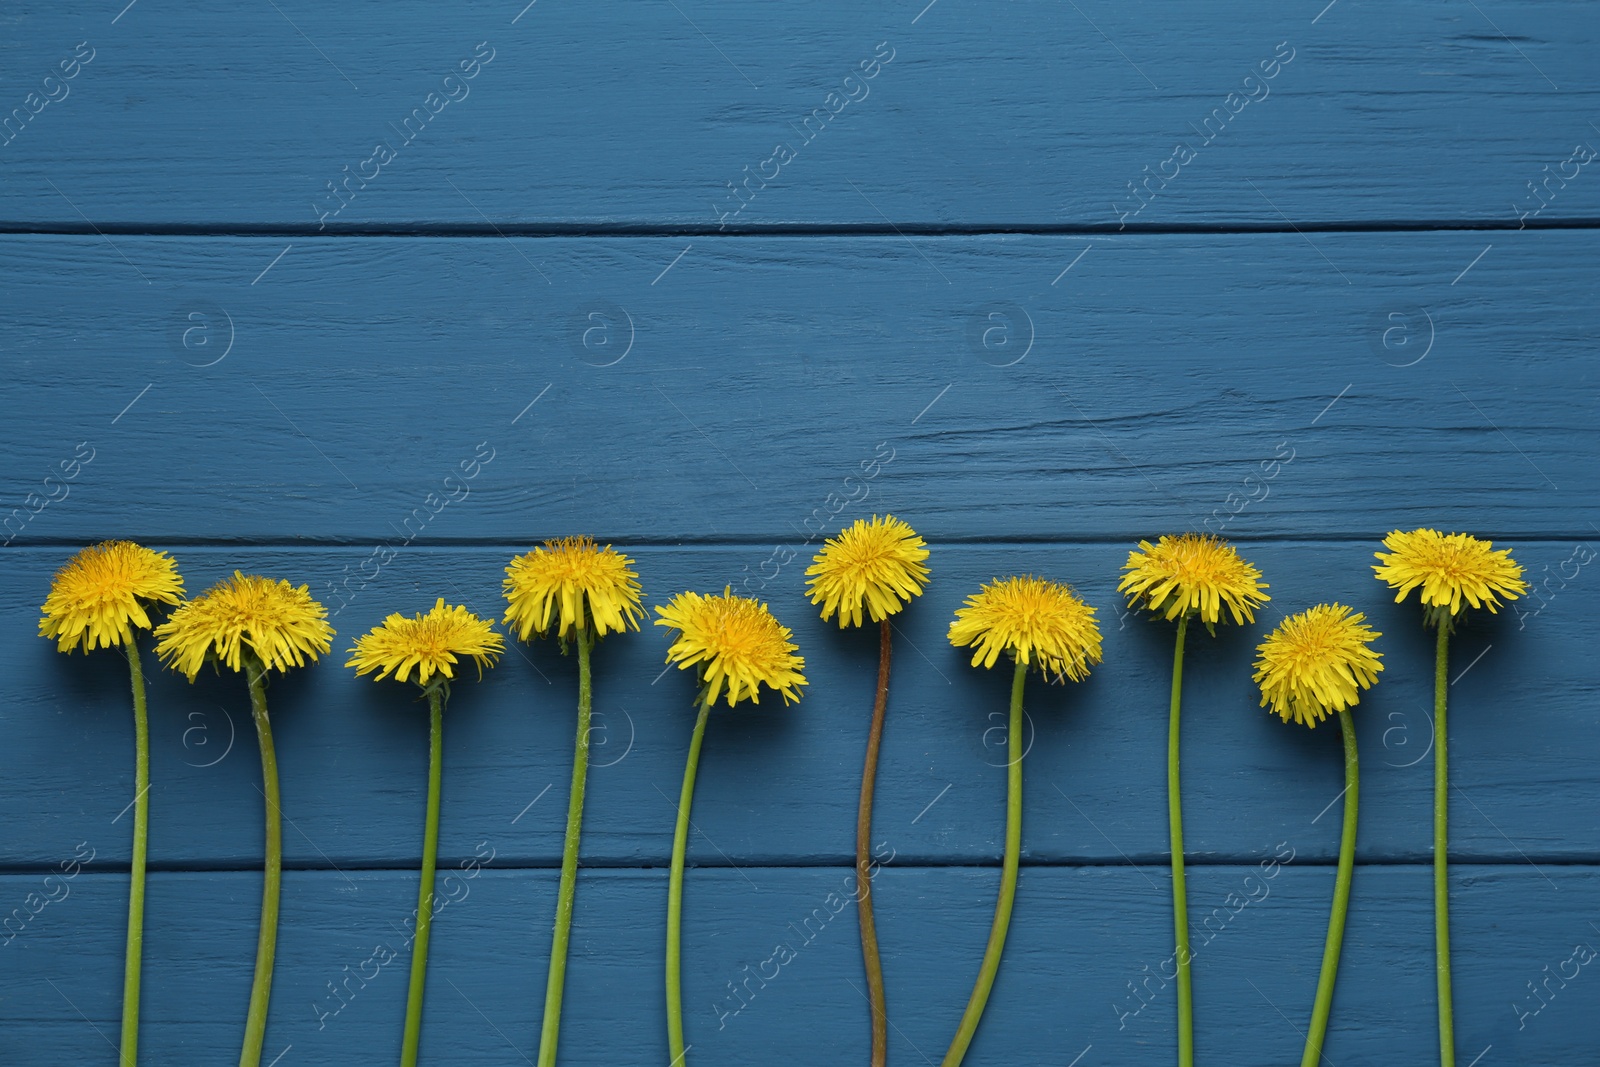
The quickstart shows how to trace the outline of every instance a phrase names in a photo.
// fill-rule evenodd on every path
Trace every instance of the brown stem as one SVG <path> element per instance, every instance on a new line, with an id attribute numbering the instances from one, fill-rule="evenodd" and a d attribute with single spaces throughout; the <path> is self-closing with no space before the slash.
<path id="1" fill-rule="evenodd" d="M 881 622 L 879 676 L 862 780 L 858 815 L 856 849 L 857 895 L 862 949 L 872 1015 L 872 1067 L 885 1067 L 887 1056 L 887 1018 L 884 986 L 871 898 L 871 818 L 876 774 L 886 708 L 891 658 L 891 628 L 888 619 Z"/>

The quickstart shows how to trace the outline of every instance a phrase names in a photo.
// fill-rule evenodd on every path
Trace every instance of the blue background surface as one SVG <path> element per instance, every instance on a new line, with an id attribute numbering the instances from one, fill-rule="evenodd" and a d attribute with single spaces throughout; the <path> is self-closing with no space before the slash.
<path id="1" fill-rule="evenodd" d="M 805 699 L 715 715 L 702 758 L 685 898 L 685 1011 L 694 1064 L 865 1062 L 868 1018 L 853 908 L 832 919 L 743 1007 L 729 992 L 845 883 L 876 658 L 875 637 L 822 624 L 804 597 L 804 567 L 824 536 L 859 517 L 893 510 L 930 540 L 933 583 L 900 618 L 874 834 L 889 853 L 876 892 L 896 1064 L 938 1062 L 970 990 L 994 906 L 1004 819 L 1003 676 L 975 669 L 944 638 L 951 612 L 985 579 L 1027 571 L 1073 583 L 1101 615 L 1106 660 L 1079 686 L 1030 686 L 1023 871 L 1005 962 L 968 1063 L 1096 1066 L 1175 1060 L 1173 991 L 1143 981 L 1171 952 L 1163 758 L 1172 628 L 1125 612 L 1114 583 L 1136 540 L 1191 528 L 1221 531 L 1263 570 L 1274 597 L 1254 624 L 1190 642 L 1183 756 L 1199 1058 L 1242 1065 L 1294 1061 L 1315 986 L 1338 845 L 1339 736 L 1285 726 L 1256 706 L 1253 647 L 1285 614 L 1327 599 L 1355 605 L 1381 630 L 1386 672 L 1355 713 L 1364 764 L 1358 870 L 1326 1058 L 1335 1065 L 1424 1063 L 1436 1056 L 1431 917 L 1431 636 L 1371 578 L 1372 551 L 1387 530 L 1431 524 L 1511 546 L 1537 591 L 1508 611 L 1473 615 L 1451 650 L 1452 912 L 1460 1064 L 1592 1064 L 1600 977 L 1559 965 L 1600 945 L 1600 736 L 1594 656 L 1600 589 L 1594 336 L 1600 324 L 1600 11 L 1580 2 L 1058 3 L 767 4 L 666 0 L 615 12 L 565 3 L 164 5 L 12 3 L 0 16 L 0 351 L 5 352 L 0 593 L 0 913 L 11 913 L 71 858 L 94 857 L 0 952 L 0 1061 L 22 1064 L 114 1063 L 129 853 L 133 737 L 119 658 L 61 656 L 35 630 L 52 572 L 84 543 L 122 536 L 174 552 L 192 593 L 239 568 L 307 583 L 333 614 L 337 653 L 389 612 L 425 610 L 437 595 L 498 617 L 503 564 L 542 538 L 587 532 L 634 555 L 649 604 L 727 585 L 769 601 L 808 659 Z M 402 687 L 355 679 L 335 655 L 272 686 L 286 817 L 283 920 L 266 1053 L 279 1065 L 393 1062 L 404 1006 L 404 954 L 342 1001 L 331 988 L 400 941 L 415 899 L 426 767 L 426 715 Z M 427 1062 L 521 1064 L 535 1055 L 569 770 L 576 669 L 548 645 L 516 646 L 481 684 L 458 685 L 446 722 L 441 871 L 490 856 L 436 920 L 423 1049 Z M 157 672 L 151 681 L 153 785 L 142 1054 L 147 1063 L 233 1063 L 248 995 L 261 876 L 260 775 L 242 682 Z M 664 633 L 609 638 L 597 652 L 597 724 L 561 1050 L 564 1064 L 663 1063 L 662 941 L 673 806 L 693 716 L 689 680 L 663 671 Z M 1286 856 L 1261 900 L 1233 910 L 1265 860 Z"/>

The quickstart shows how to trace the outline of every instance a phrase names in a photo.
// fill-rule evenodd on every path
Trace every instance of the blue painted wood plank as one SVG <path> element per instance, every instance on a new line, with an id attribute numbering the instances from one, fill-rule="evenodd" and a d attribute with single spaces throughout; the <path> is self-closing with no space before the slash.
<path id="1" fill-rule="evenodd" d="M 856 1062 L 868 1051 L 859 951 L 844 869 L 689 870 L 685 898 L 684 974 L 686 1031 L 697 1064 Z M 1170 953 L 1170 905 L 1164 871 L 1026 868 L 1022 873 L 1010 941 L 970 1062 L 1117 1064 L 1171 1062 L 1174 1052 L 1172 989 L 1155 976 Z M 1594 906 L 1600 898 L 1600 873 L 1590 866 L 1548 869 L 1460 866 L 1452 874 L 1458 1050 L 1485 1063 L 1568 1064 L 1588 1062 L 1596 1006 Z M 404 1009 L 406 919 L 415 905 L 413 872 L 289 872 L 267 1048 L 286 1067 L 299 1063 L 377 1063 L 392 1060 Z M 1315 985 L 1333 873 L 1296 859 L 1286 865 L 1200 868 L 1191 872 L 1197 1049 L 1209 1060 L 1247 1065 L 1289 1063 L 1298 1052 Z M 458 877 L 434 926 L 423 1051 L 429 1061 L 522 1064 L 535 1049 L 555 871 L 500 870 L 498 856 L 474 878 Z M 236 1048 L 249 984 L 258 875 L 157 873 L 150 880 L 143 1047 L 152 1062 L 224 1063 Z M 0 1050 L 10 1063 L 103 1062 L 118 1013 L 125 880 L 89 866 L 0 953 L 7 1026 L 0 1030 Z M 1427 1062 L 1435 1053 L 1430 870 L 1424 866 L 1359 867 L 1326 1054 L 1335 1063 Z M 654 1063 L 664 1045 L 661 966 L 665 871 L 582 873 L 569 970 L 561 1060 L 575 1064 Z M 940 1056 L 960 1014 L 986 938 L 998 875 L 991 870 L 913 868 L 890 863 L 874 883 L 897 1063 Z M 38 889 L 38 877 L 0 877 L 0 899 L 9 904 Z"/>
<path id="2" fill-rule="evenodd" d="M 457 4 L 446 21 L 424 3 L 324 6 L 289 1 L 257 8 L 72 10 L 44 3 L 12 4 L 3 53 L 10 76 L 0 106 L 1 219 L 14 226 L 354 227 L 691 226 L 800 224 L 1038 226 L 1296 225 L 1405 220 L 1464 220 L 1505 225 L 1600 217 L 1592 117 L 1600 100 L 1592 69 L 1600 22 L 1589 5 L 1534 1 L 1482 9 L 1424 2 L 1297 3 L 1265 14 L 1247 3 L 1014 3 L 998 18 L 948 3 L 766 5 L 733 0 L 635 6 L 624 23 L 578 5 Z"/>
<path id="3" fill-rule="evenodd" d="M 929 591 L 897 621 L 893 685 L 878 787 L 878 826 L 907 862 L 997 863 L 1003 834 L 1006 678 L 974 667 L 944 639 L 953 610 L 985 580 L 1025 571 L 1073 582 L 1100 614 L 1106 658 L 1083 685 L 1030 685 L 1025 846 L 1031 862 L 1159 865 L 1166 851 L 1165 746 L 1172 627 L 1123 612 L 1114 585 L 1130 544 L 983 546 L 933 544 Z M 1371 575 L 1373 543 L 1304 541 L 1245 544 L 1273 588 L 1257 625 L 1194 638 L 1187 662 L 1183 760 L 1187 847 L 1196 863 L 1247 860 L 1289 835 L 1304 855 L 1326 862 L 1336 853 L 1342 773 L 1337 730 L 1289 727 L 1260 708 L 1250 674 L 1255 644 L 1285 613 L 1333 598 L 1366 612 L 1382 638 L 1387 670 L 1356 713 L 1363 758 L 1362 858 L 1419 862 L 1430 856 L 1432 645 L 1415 604 L 1397 605 Z M 1471 617 L 1455 643 L 1452 661 L 1452 850 L 1460 857 L 1518 864 L 1596 860 L 1600 830 L 1588 757 L 1600 746 L 1589 660 L 1600 599 L 1590 542 L 1516 542 L 1512 548 L 1544 591 L 1519 610 Z M 426 759 L 425 714 L 407 686 L 355 678 L 341 653 L 390 611 L 421 611 L 440 595 L 498 615 L 506 548 L 408 550 L 335 616 L 337 656 L 276 682 L 271 691 L 291 865 L 349 868 L 415 863 L 420 846 Z M 872 636 L 822 623 L 803 594 L 805 554 L 757 592 L 795 632 L 811 679 L 801 703 L 718 712 L 705 740 L 691 856 L 704 864 L 842 863 L 852 854 L 856 801 L 877 652 Z M 125 667 L 114 654 L 66 658 L 34 634 L 37 609 L 64 549 L 12 549 L 0 588 L 0 671 L 10 682 L 0 726 L 11 769 L 0 781 L 0 863 L 36 869 L 79 840 L 92 840 L 107 862 L 126 862 L 132 761 Z M 513 864 L 558 863 L 571 756 L 575 666 L 547 645 L 518 647 L 482 681 L 457 686 L 446 724 L 442 850 L 457 859 L 488 837 Z M 597 652 L 597 729 L 582 855 L 588 865 L 664 864 L 692 717 L 691 680 L 664 667 L 664 630 L 609 638 Z M 195 684 L 152 669 L 152 862 L 167 868 L 258 865 L 261 846 L 259 772 L 243 683 L 205 672 Z M 175 548 L 194 592 L 238 566 L 309 583 L 320 596 L 360 550 Z M 679 589 L 719 590 L 755 570 L 767 547 L 636 549 L 648 603 L 662 603 Z"/>
<path id="4" fill-rule="evenodd" d="M 1397 526 L 1444 524 L 1501 536 L 1592 536 L 1600 471 L 1593 354 L 1600 233 L 1531 231 L 1510 235 L 1435 233 L 1126 237 L 1091 243 L 1069 237 L 609 239 L 296 239 L 8 237 L 0 273 L 13 309 L 4 340 L 14 414 L 0 428 L 7 469 L 0 521 L 12 542 L 85 540 L 127 530 L 158 540 L 516 541 L 555 529 L 629 540 L 802 540 L 850 503 L 908 512 L 933 539 L 1124 538 L 1207 523 L 1233 537 L 1371 536 Z"/>

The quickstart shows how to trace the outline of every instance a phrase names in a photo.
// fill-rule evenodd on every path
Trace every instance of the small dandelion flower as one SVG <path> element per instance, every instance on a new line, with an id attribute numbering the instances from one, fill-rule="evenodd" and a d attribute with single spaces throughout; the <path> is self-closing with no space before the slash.
<path id="1" fill-rule="evenodd" d="M 1093 609 L 1076 596 L 1068 585 L 1029 576 L 993 580 L 967 599 L 949 628 L 949 639 L 955 647 L 977 646 L 971 664 L 992 667 L 1002 650 L 1011 652 L 1022 665 L 1037 665 L 1045 673 L 1081 681 L 1101 658 L 1101 637 Z"/>
<path id="2" fill-rule="evenodd" d="M 129 541 L 108 541 L 79 551 L 56 573 L 45 601 L 39 625 L 39 635 L 57 640 L 59 652 L 71 652 L 75 646 L 85 651 L 98 647 L 120 647 L 132 641 L 135 629 L 151 629 L 152 622 L 147 611 L 147 603 L 177 604 L 183 592 L 183 583 L 169 554 L 151 550 Z"/>
<path id="3" fill-rule="evenodd" d="M 900 611 L 909 600 L 921 593 L 930 573 L 924 561 L 930 556 L 924 542 L 907 523 L 892 516 L 874 517 L 870 520 L 858 520 L 834 538 L 829 539 L 806 571 L 812 604 L 822 604 L 821 618 L 827 622 L 837 610 L 840 627 L 862 625 L 863 603 L 872 622 L 880 622 Z"/>
<path id="4" fill-rule="evenodd" d="M 1433 615 L 1453 616 L 1463 611 L 1463 598 L 1474 608 L 1483 606 L 1496 613 L 1500 598 L 1515 600 L 1529 588 L 1521 577 L 1524 569 L 1510 558 L 1510 549 L 1494 550 L 1491 542 L 1460 533 L 1445 535 L 1428 527 L 1409 532 L 1393 531 L 1382 542 L 1391 551 L 1375 553 L 1381 564 L 1373 567 L 1377 578 L 1398 591 L 1394 602 L 1401 602 L 1411 590 L 1420 587 L 1421 602 Z"/>
<path id="5" fill-rule="evenodd" d="M 455 680 L 455 666 L 462 657 L 474 661 L 481 679 L 483 667 L 492 666 L 504 647 L 503 638 L 492 630 L 492 624 L 460 606 L 449 606 L 440 597 L 429 612 L 409 618 L 398 613 L 390 614 L 381 625 L 357 639 L 346 666 L 354 667 L 358 676 L 377 671 L 375 680 L 382 680 L 392 674 L 397 681 L 406 682 L 412 670 L 416 669 L 416 684 L 425 688 L 436 674 L 447 680 Z"/>
<path id="6" fill-rule="evenodd" d="M 780 624 L 764 604 L 750 598 L 731 595 L 731 586 L 721 596 L 686 592 L 674 596 L 665 607 L 656 607 L 656 624 L 677 632 L 667 654 L 668 663 L 677 663 L 681 670 L 701 664 L 701 678 L 707 689 L 707 703 L 714 703 L 726 684 L 728 706 L 733 707 L 744 696 L 758 704 L 761 684 L 780 694 L 786 703 L 799 700 L 798 688 L 806 684 L 802 672 L 804 666 L 789 629 Z"/>
<path id="7" fill-rule="evenodd" d="M 334 630 L 326 621 L 326 609 L 310 596 L 309 587 L 234 571 L 234 577 L 223 580 L 198 597 L 179 606 L 155 632 L 158 640 L 157 650 L 163 661 L 192 680 L 207 660 L 219 661 L 233 671 L 243 670 L 242 651 L 250 652 L 269 670 L 284 670 L 313 661 L 330 649 Z"/>
<path id="8" fill-rule="evenodd" d="M 1345 711 L 1359 702 L 1359 691 L 1373 686 L 1381 669 L 1380 654 L 1368 646 L 1380 635 L 1364 624 L 1364 616 L 1341 604 L 1321 604 L 1284 619 L 1258 648 L 1254 679 L 1262 689 L 1261 707 L 1268 706 L 1286 722 L 1291 719 L 1313 728 L 1330 713 Z"/>
<path id="9" fill-rule="evenodd" d="M 544 545 L 513 559 L 507 567 L 503 588 L 509 607 L 503 620 L 525 642 L 533 632 L 545 637 L 553 629 L 563 640 L 572 636 L 575 630 L 587 629 L 591 620 L 596 637 L 630 628 L 638 630 L 638 622 L 645 614 L 640 604 L 641 589 L 635 572 L 628 568 L 633 561 L 610 546 L 600 548 L 592 538 L 580 536 L 547 541 Z"/>
<path id="10" fill-rule="evenodd" d="M 1141 540 L 1137 550 L 1130 553 L 1117 591 L 1127 594 L 1129 605 L 1163 613 L 1168 621 L 1193 611 L 1210 627 L 1220 620 L 1222 605 L 1226 605 L 1236 625 L 1253 620 L 1253 610 L 1268 599 L 1260 571 L 1242 558 L 1232 546 L 1212 535 L 1186 533 L 1178 536 L 1162 535 L 1155 545 Z"/>

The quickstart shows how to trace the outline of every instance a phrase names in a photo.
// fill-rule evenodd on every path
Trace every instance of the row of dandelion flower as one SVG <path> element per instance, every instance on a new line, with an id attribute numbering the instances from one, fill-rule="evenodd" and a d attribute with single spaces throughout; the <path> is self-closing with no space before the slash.
<path id="1" fill-rule="evenodd" d="M 153 629 L 160 660 L 192 680 L 208 662 L 245 676 L 263 764 L 266 836 L 261 928 L 240 1064 L 258 1065 L 267 1021 L 277 923 L 281 851 L 276 763 L 266 699 L 267 678 L 330 652 L 334 631 L 306 586 L 238 572 L 189 601 L 172 557 L 122 540 L 81 550 L 56 574 L 39 629 L 64 651 L 115 647 L 126 652 L 133 682 L 137 788 L 120 1062 L 136 1064 L 148 809 L 148 727 L 138 631 Z M 637 629 L 645 614 L 632 559 L 587 537 L 567 537 L 515 557 L 506 568 L 504 622 L 520 640 L 552 636 L 578 649 L 578 729 L 540 1043 L 539 1067 L 555 1063 L 582 822 L 593 686 L 590 656 L 600 637 Z M 1015 895 L 1021 844 L 1021 711 L 1026 675 L 1034 669 L 1058 681 L 1084 679 L 1103 654 L 1095 612 L 1065 584 L 1029 575 L 993 580 L 967 599 L 948 629 L 952 644 L 973 649 L 972 664 L 990 668 L 1004 655 L 1012 663 L 1006 837 L 1001 888 L 988 949 L 944 1063 L 959 1064 L 975 1034 L 999 966 Z M 666 971 L 668 1054 L 673 1065 L 686 1062 L 679 975 L 683 868 L 698 758 L 710 710 L 717 700 L 758 702 L 763 687 L 790 703 L 807 683 L 797 645 L 764 603 L 724 593 L 680 592 L 654 611 L 673 637 L 666 660 L 696 676 L 698 714 L 688 752 L 669 877 Z M 887 704 L 892 650 L 890 618 L 923 590 L 929 578 L 927 544 L 900 518 L 873 516 L 829 539 L 807 571 L 811 602 L 842 627 L 880 626 L 880 656 L 858 817 L 856 894 L 872 1031 L 872 1064 L 886 1062 L 888 1012 L 875 932 L 869 848 L 877 758 Z M 1357 786 L 1354 734 L 1348 713 L 1383 668 L 1363 616 L 1336 602 L 1289 615 L 1260 645 L 1254 673 L 1264 707 L 1308 726 L 1337 715 L 1346 747 L 1345 823 L 1329 935 L 1305 1051 L 1308 1065 L 1320 1059 L 1353 867 Z M 1193 1063 L 1192 1015 L 1178 764 L 1182 664 L 1188 623 L 1253 622 L 1254 610 L 1269 599 L 1259 571 L 1217 537 L 1185 534 L 1141 542 L 1129 556 L 1119 588 L 1132 605 L 1177 625 L 1168 768 L 1180 1065 Z M 426 614 L 394 615 L 355 641 L 348 664 L 358 674 L 416 684 L 430 708 L 429 778 L 419 898 L 401 1062 L 415 1065 L 419 1053 L 437 845 L 443 710 L 463 664 L 490 668 L 505 648 L 492 623 L 440 598 Z M 1527 589 L 1509 552 L 1467 535 L 1423 529 L 1389 534 L 1375 571 L 1402 599 L 1419 589 L 1427 623 L 1438 631 L 1437 679 L 1443 679 L 1452 620 L 1469 606 L 1491 609 Z M 1447 917 L 1442 889 L 1436 908 L 1441 1063 L 1452 1063 Z M 1444 688 L 1437 689 L 1436 878 L 1444 885 Z M 171 616 L 157 626 L 150 612 L 171 605 Z"/>

